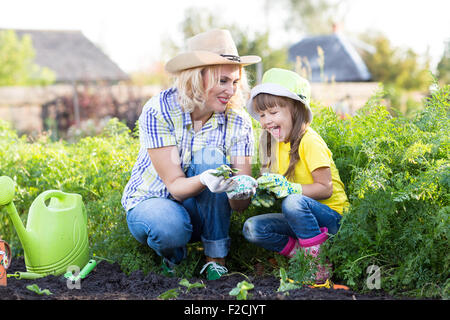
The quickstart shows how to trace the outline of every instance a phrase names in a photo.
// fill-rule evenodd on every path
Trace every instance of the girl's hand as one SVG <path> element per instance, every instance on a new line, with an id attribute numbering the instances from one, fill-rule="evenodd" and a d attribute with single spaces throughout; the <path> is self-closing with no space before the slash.
<path id="1" fill-rule="evenodd" d="M 270 192 L 274 193 L 277 198 L 283 198 L 291 194 L 302 194 L 302 188 L 301 184 L 293 183 L 289 182 L 283 175 L 270 173 L 265 173 L 257 179 L 258 187 L 259 189 L 266 190 Z"/>
<path id="2" fill-rule="evenodd" d="M 251 201 L 252 205 L 257 206 L 261 206 L 269 208 L 270 207 L 274 205 L 275 201 L 273 196 L 269 194 L 266 190 L 258 189 L 255 195 L 253 196 Z"/>

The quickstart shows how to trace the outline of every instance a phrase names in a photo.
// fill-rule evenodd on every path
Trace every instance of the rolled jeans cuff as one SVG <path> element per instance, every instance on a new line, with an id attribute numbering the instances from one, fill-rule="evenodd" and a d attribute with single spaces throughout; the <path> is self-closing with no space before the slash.
<path id="1" fill-rule="evenodd" d="M 227 255 L 229 251 L 231 240 L 229 237 L 227 238 L 216 240 L 209 240 L 205 239 L 202 235 L 201 239 L 203 243 L 204 251 L 205 255 L 212 258 L 225 258 Z"/>

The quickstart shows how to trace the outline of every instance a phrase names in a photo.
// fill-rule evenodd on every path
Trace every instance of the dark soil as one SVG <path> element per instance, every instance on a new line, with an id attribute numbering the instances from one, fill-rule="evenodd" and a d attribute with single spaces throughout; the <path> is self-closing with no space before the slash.
<path id="1" fill-rule="evenodd" d="M 177 300 L 235 300 L 235 296 L 230 296 L 229 292 L 241 281 L 245 280 L 255 285 L 253 289 L 249 291 L 249 300 L 393 300 L 394 298 L 378 290 L 370 294 L 360 294 L 351 290 L 318 288 L 305 287 L 300 289 L 290 290 L 288 294 L 277 292 L 280 283 L 279 278 L 272 276 L 258 276 L 246 278 L 243 274 L 234 273 L 214 281 L 208 281 L 203 278 L 188 279 L 190 283 L 201 282 L 205 284 L 205 288 L 195 288 L 187 292 L 186 287 L 179 284 L 181 278 L 170 278 L 160 274 L 150 273 L 146 275 L 140 271 L 133 272 L 128 276 L 122 272 L 117 263 L 111 264 L 105 261 L 99 261 L 95 269 L 86 278 L 82 280 L 80 289 L 68 289 L 67 280 L 63 277 L 50 276 L 32 280 L 18 279 L 11 277 L 7 279 L 7 287 L 0 287 L 0 300 L 157 300 L 161 294 L 171 289 L 178 289 Z M 12 263 L 7 274 L 13 274 L 17 271 L 27 271 L 23 258 L 12 259 Z M 41 290 L 48 289 L 52 295 L 40 295 L 27 289 L 26 285 L 37 284 Z"/>

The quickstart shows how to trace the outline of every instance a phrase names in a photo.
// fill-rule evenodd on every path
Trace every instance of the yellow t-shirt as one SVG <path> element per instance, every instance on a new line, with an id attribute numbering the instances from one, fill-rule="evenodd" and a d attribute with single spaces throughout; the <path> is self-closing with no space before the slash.
<path id="1" fill-rule="evenodd" d="M 342 215 L 344 208 L 349 205 L 343 184 L 340 178 L 339 173 L 332 158 L 332 154 L 325 142 L 317 132 L 308 127 L 300 143 L 299 150 L 300 161 L 296 164 L 295 171 L 295 178 L 291 182 L 303 184 L 310 184 L 314 183 L 311 172 L 320 167 L 329 167 L 331 171 L 333 190 L 332 196 L 327 199 L 318 201 L 328 206 Z M 288 168 L 289 164 L 289 159 L 290 143 L 279 142 L 277 145 L 277 163 L 278 173 L 284 175 Z"/>

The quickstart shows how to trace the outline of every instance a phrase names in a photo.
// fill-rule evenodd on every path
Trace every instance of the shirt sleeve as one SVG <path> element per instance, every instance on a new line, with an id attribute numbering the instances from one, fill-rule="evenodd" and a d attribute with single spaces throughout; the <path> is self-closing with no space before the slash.
<path id="1" fill-rule="evenodd" d="M 170 120 L 164 117 L 160 111 L 159 102 L 159 98 L 156 96 L 149 100 L 144 107 L 140 117 L 139 118 L 139 134 L 141 147 L 146 148 L 157 148 L 167 146 L 176 145 L 176 139 L 174 131 L 174 127 Z"/>

